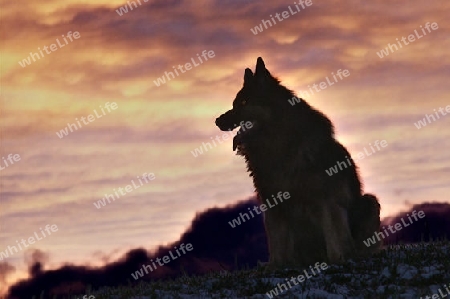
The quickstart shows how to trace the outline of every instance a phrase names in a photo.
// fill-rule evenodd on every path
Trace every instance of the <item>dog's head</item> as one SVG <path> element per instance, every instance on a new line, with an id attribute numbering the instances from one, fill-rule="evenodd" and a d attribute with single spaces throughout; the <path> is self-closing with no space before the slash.
<path id="1" fill-rule="evenodd" d="M 216 124 L 222 131 L 233 130 L 238 127 L 241 127 L 233 140 L 233 151 L 251 141 L 268 132 L 267 131 L 273 123 L 274 118 L 283 117 L 279 110 L 275 107 L 281 103 L 276 101 L 276 95 L 280 96 L 280 90 L 286 95 L 284 104 L 287 104 L 288 95 L 291 93 L 279 84 L 278 80 L 272 76 L 266 68 L 263 60 L 260 56 L 257 60 L 255 74 L 248 68 L 245 70 L 243 87 L 238 92 L 233 102 L 233 108 L 216 119 Z"/>

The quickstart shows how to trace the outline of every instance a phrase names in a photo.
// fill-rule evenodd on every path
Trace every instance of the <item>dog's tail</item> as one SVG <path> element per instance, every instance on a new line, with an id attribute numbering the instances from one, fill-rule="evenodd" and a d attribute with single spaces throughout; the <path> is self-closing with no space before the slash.
<path id="1" fill-rule="evenodd" d="M 375 233 L 379 232 L 380 228 L 380 205 L 376 196 L 369 194 L 364 194 L 357 200 L 356 200 L 351 209 L 349 215 L 350 226 L 357 251 L 362 256 L 368 256 L 377 252 L 381 248 L 382 242 L 375 238 Z"/>

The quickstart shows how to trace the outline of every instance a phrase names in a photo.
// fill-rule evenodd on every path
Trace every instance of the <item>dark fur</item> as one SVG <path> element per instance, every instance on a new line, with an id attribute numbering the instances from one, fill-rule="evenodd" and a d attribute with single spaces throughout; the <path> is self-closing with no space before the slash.
<path id="1" fill-rule="evenodd" d="M 258 57 L 255 74 L 249 69 L 245 69 L 244 84 L 233 102 L 233 108 L 217 118 L 216 125 L 222 130 L 236 129 L 242 121 L 251 121 L 254 126 L 248 130 L 242 127 L 233 141 L 233 150 L 237 148 L 237 154 L 244 156 L 257 193 L 262 201 L 281 191 L 290 193 L 291 198 L 266 211 L 264 217 L 270 252 L 270 264 L 275 266 L 293 264 L 306 266 L 319 262 L 337 262 L 354 256 L 365 256 L 377 251 L 381 244 L 368 248 L 362 242 L 379 230 L 380 221 L 379 216 L 380 206 L 375 196 L 362 194 L 362 188 L 356 167 L 352 160 L 352 166 L 330 176 L 324 171 L 340 161 L 344 161 L 351 155 L 334 137 L 334 129 L 330 120 L 303 100 L 293 106 L 287 101 L 295 96 L 293 92 L 280 84 L 267 70 L 262 59 Z"/>

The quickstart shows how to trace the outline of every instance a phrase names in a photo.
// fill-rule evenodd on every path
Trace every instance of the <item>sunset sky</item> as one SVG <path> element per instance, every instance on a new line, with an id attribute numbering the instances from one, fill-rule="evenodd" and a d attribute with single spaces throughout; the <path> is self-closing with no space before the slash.
<path id="1" fill-rule="evenodd" d="M 76 0 L 58 1 L 0 0 L 0 51 L 1 147 L 0 174 L 0 251 L 34 235 L 47 225 L 56 224 L 59 230 L 0 263 L 0 269 L 9 276 L 0 274 L 0 286 L 26 276 L 26 258 L 31 249 L 39 249 L 48 254 L 50 268 L 66 262 L 94 265 L 117 258 L 128 249 L 141 246 L 150 249 L 178 239 L 196 213 L 215 206 L 220 207 L 248 198 L 254 189 L 242 158 L 234 156 L 231 139 L 195 158 L 191 152 L 222 132 L 214 124 L 216 117 L 231 108 L 232 101 L 242 85 L 245 67 L 254 69 L 257 56 L 263 57 L 268 70 L 298 95 L 340 70 L 348 70 L 350 75 L 321 91 L 304 97 L 306 101 L 327 115 L 335 124 L 338 140 L 346 146 L 354 157 L 377 140 L 386 140 L 388 146 L 358 162 L 365 190 L 378 195 L 382 208 L 381 217 L 390 216 L 414 204 L 426 201 L 449 202 L 450 152 L 450 115 L 440 117 L 418 130 L 414 123 L 450 104 L 450 1 L 316 1 L 309 6 L 255 35 L 251 29 L 278 13 L 295 9 L 293 1 L 186 1 L 140 0 L 141 5 L 120 16 L 116 11 L 127 2 L 122 0 Z M 145 173 L 153 173 L 155 178 L 100 209 L 92 204 L 114 189 L 123 188 Z M 153 82 L 178 65 L 184 65 L 205 51 L 214 51 L 213 57 L 159 86 Z M 61 139 L 55 134 L 80 118 L 95 114 L 100 115 Z M 420 37 L 380 58 L 380 51 L 416 31 Z M 19 64 L 31 54 L 57 43 L 52 50 L 24 67 Z M 12 165 L 7 159 L 9 154 L 21 156 Z M 80 35 L 65 43 L 69 31 Z M 438 29 L 424 29 L 427 22 L 437 24 Z M 105 108 L 108 102 L 117 104 L 116 110 Z"/>

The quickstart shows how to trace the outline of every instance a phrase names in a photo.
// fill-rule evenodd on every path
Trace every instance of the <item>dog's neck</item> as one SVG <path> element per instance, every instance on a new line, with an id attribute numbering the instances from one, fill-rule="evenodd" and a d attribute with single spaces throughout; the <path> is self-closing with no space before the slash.
<path id="1" fill-rule="evenodd" d="M 278 173 L 286 173 L 286 170 L 289 169 L 288 161 L 292 161 L 295 154 L 294 150 L 284 152 L 286 159 L 281 160 L 277 160 L 277 147 L 270 146 L 270 141 L 268 140 L 249 142 L 246 146 L 239 148 L 237 154 L 243 156 L 245 160 L 249 174 L 253 179 L 254 185 L 257 190 L 261 191 L 263 187 L 268 187 L 274 182 L 278 181 L 274 176 Z M 285 141 L 281 139 L 277 140 L 272 140 L 272 142 L 278 143 L 284 143 Z"/>

